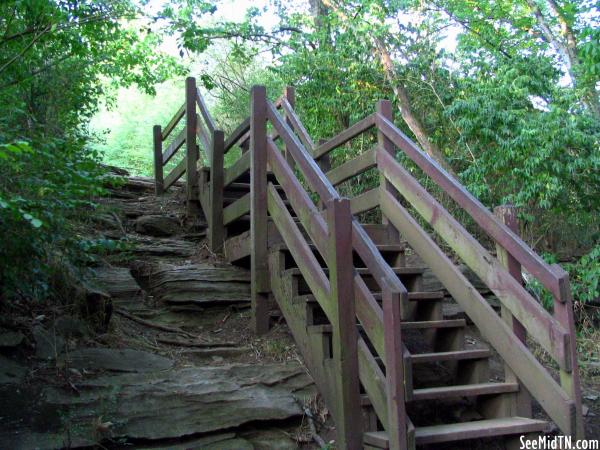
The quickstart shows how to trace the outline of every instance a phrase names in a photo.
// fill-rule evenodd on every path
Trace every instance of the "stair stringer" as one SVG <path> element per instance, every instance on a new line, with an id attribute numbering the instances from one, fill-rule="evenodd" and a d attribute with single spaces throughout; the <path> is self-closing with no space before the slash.
<path id="1" fill-rule="evenodd" d="M 297 295 L 294 288 L 294 278 L 284 274 L 284 255 L 279 251 L 271 251 L 268 260 L 271 291 L 288 325 L 296 344 L 299 348 L 305 363 L 319 391 L 328 407 L 335 405 L 335 385 L 333 381 L 330 366 L 327 362 L 327 358 L 324 351 L 323 336 L 317 333 L 310 333 L 307 325 L 306 309 L 304 305 L 294 303 L 293 298 Z M 331 411 L 335 418 L 337 412 Z"/>

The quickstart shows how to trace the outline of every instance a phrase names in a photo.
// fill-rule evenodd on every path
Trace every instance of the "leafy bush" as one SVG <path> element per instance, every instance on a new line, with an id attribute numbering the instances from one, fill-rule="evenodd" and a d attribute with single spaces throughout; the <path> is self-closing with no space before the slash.
<path id="1" fill-rule="evenodd" d="M 81 142 L 55 139 L 44 143 L 31 143 L 24 141 L 0 144 L 0 240 L 4 243 L 0 248 L 0 291 L 3 297 L 11 297 L 18 294 L 29 297 L 41 298 L 47 294 L 50 262 L 54 258 L 62 258 L 73 263 L 82 258 L 80 240 L 77 232 L 78 220 L 84 210 L 92 211 L 95 207 L 91 197 L 103 194 L 103 171 L 97 163 L 97 155 L 87 151 Z"/>

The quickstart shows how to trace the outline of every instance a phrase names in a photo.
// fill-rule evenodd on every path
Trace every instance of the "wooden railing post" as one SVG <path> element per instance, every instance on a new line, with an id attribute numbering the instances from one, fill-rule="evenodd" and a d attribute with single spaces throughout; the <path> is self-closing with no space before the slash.
<path id="1" fill-rule="evenodd" d="M 574 318 L 573 303 L 568 274 L 560 265 L 554 264 L 552 268 L 560 282 L 560 297 L 554 297 L 554 316 L 568 332 L 570 336 L 569 349 L 571 366 L 569 371 L 560 369 L 559 373 L 561 386 L 568 395 L 574 401 L 575 407 L 574 422 L 572 435 L 577 439 L 585 439 L 585 434 L 581 388 L 577 356 L 576 334 Z"/>
<path id="2" fill-rule="evenodd" d="M 386 359 L 386 371 L 387 403 L 389 422 L 389 449 L 394 450 L 406 450 L 408 446 L 407 419 L 406 415 L 405 404 L 404 359 L 404 352 L 401 335 L 401 313 L 400 306 L 403 299 L 401 293 L 393 292 L 386 286 L 382 286 L 382 302 L 384 326 L 384 344 Z"/>
<path id="3" fill-rule="evenodd" d="M 196 139 L 197 118 L 196 111 L 196 82 L 194 77 L 188 77 L 186 80 L 186 208 L 188 216 L 192 216 L 198 212 L 197 199 L 198 174 L 196 165 L 199 158 L 199 151 Z"/>
<path id="4" fill-rule="evenodd" d="M 251 154 L 250 172 L 251 226 L 251 291 L 253 328 L 257 334 L 265 334 L 269 328 L 269 315 L 268 307 L 269 279 L 267 255 L 268 238 L 267 234 L 268 224 L 267 199 L 267 109 L 266 88 L 262 86 L 253 86 L 251 92 L 250 150 Z"/>
<path id="5" fill-rule="evenodd" d="M 164 193 L 163 161 L 162 150 L 162 131 L 160 125 L 155 125 L 153 128 L 154 156 L 154 163 L 155 185 L 155 192 L 157 196 Z"/>
<path id="6" fill-rule="evenodd" d="M 378 129 L 377 135 L 378 143 L 378 151 L 383 151 L 389 154 L 393 158 L 395 159 L 395 147 L 392 141 L 387 138 L 382 131 Z M 376 105 L 376 112 L 383 116 L 391 122 L 393 122 L 393 106 L 391 101 L 387 100 L 379 100 Z M 389 242 L 395 243 L 399 241 L 399 234 L 395 227 L 391 226 L 387 218 L 382 213 L 382 223 L 388 225 L 388 231 Z M 397 198 L 397 191 L 394 186 L 390 183 L 384 175 L 382 170 L 380 170 L 380 188 L 389 192 Z"/>
<path id="7" fill-rule="evenodd" d="M 209 244 L 211 251 L 216 252 L 220 251 L 223 245 L 224 237 L 223 212 L 224 169 L 224 132 L 221 130 L 214 130 L 212 134 L 212 140 L 211 144 L 212 148 L 210 166 L 210 211 L 208 220 L 209 226 Z"/>
<path id="8" fill-rule="evenodd" d="M 509 414 L 525 417 L 532 417 L 532 403 L 530 395 L 521 383 L 519 392 L 516 395 L 516 402 L 506 406 L 510 409 Z M 515 278 L 521 285 L 523 282 L 520 263 L 500 245 L 496 243 L 497 258 L 513 278 Z M 519 231 L 516 208 L 512 205 L 502 205 L 494 208 L 494 214 L 512 231 L 519 235 Z M 513 331 L 520 341 L 527 345 L 527 331 L 523 324 L 516 319 L 506 307 L 502 303 L 501 308 L 501 315 L 503 319 L 513 330 Z M 505 363 L 505 378 L 506 382 L 511 382 L 518 383 L 519 381 L 513 371 Z"/>
<path id="9" fill-rule="evenodd" d="M 357 348 L 358 337 L 356 323 L 353 282 L 354 273 L 352 261 L 352 219 L 349 200 L 345 199 L 331 199 L 326 203 L 329 235 L 328 246 L 329 259 L 328 263 L 331 292 L 331 300 L 335 316 L 331 318 L 333 329 L 333 344 L 334 376 L 336 392 L 334 410 L 336 422 L 337 448 L 356 449 L 362 448 L 361 414 Z"/>

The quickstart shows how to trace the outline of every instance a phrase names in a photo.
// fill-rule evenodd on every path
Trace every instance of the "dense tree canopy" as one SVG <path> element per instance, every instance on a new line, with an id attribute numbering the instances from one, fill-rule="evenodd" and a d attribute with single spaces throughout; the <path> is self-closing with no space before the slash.
<path id="1" fill-rule="evenodd" d="M 233 22 L 218 17 L 224 2 L 216 0 L 170 0 L 156 3 L 130 0 L 14 0 L 0 4 L 0 100 L 5 113 L 0 116 L 0 158 L 4 159 L 0 196 L 0 219 L 3 223 L 27 223 L 34 238 L 23 239 L 23 230 L 3 226 L 4 238 L 24 244 L 1 250 L 15 255 L 28 253 L 33 242 L 47 249 L 46 241 L 57 239 L 50 231 L 55 217 L 65 217 L 71 201 L 86 199 L 97 186 L 94 179 L 95 156 L 88 150 L 86 125 L 110 83 L 125 86 L 134 84 L 151 93 L 157 82 L 186 73 L 182 61 L 159 51 L 162 39 L 174 39 L 182 56 L 211 54 L 217 69 L 195 74 L 216 99 L 215 107 L 224 128 L 234 127 L 244 113 L 251 83 L 268 84 L 274 97 L 286 83 L 297 87 L 297 110 L 314 139 L 329 137 L 371 112 L 378 98 L 392 98 L 396 109 L 396 121 L 422 148 L 459 179 L 489 207 L 509 201 L 517 205 L 525 222 L 525 238 L 539 250 L 571 262 L 579 299 L 597 298 L 600 261 L 598 215 L 600 208 L 600 112 L 598 91 L 600 83 L 600 10 L 592 0 L 315 0 L 292 2 L 272 1 L 267 8 L 279 19 L 265 27 L 262 9 L 249 8 L 243 21 Z M 340 149 L 333 157 L 342 160 L 357 152 L 362 143 Z M 357 181 L 365 185 L 373 181 L 367 177 Z M 6 270 L 0 283 L 6 283 Z"/>

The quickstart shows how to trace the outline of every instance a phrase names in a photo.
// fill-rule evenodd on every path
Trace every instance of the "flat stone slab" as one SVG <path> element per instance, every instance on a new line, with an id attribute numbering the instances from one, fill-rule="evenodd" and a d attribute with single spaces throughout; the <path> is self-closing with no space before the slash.
<path id="1" fill-rule="evenodd" d="M 199 304 L 250 302 L 250 271 L 231 266 L 225 267 L 218 267 L 208 264 L 193 264 L 183 266 L 163 266 L 153 273 L 150 278 L 150 290 L 155 297 L 169 303 L 194 303 Z"/>
<path id="2" fill-rule="evenodd" d="M 97 348 L 82 348 L 61 356 L 58 360 L 59 363 L 71 368 L 81 369 L 102 370 L 106 370 L 118 372 L 149 372 L 160 371 L 170 369 L 173 365 L 173 361 L 162 356 L 147 352 L 131 349 Z"/>
<path id="3" fill-rule="evenodd" d="M 99 285 L 114 298 L 131 298 L 141 295 L 142 289 L 132 275 L 129 268 L 119 267 L 101 267 L 94 269 L 95 281 Z"/>
<path id="4" fill-rule="evenodd" d="M 135 222 L 135 228 L 136 232 L 141 234 L 160 237 L 165 237 L 174 235 L 182 231 L 182 227 L 179 221 L 176 217 L 162 214 L 164 215 L 144 215 L 137 218 Z"/>
<path id="5" fill-rule="evenodd" d="M 36 405 L 46 416 L 23 415 L 9 427 L 4 427 L 0 417 L 0 448 L 47 448 L 62 447 L 66 441 L 74 448 L 107 439 L 113 439 L 123 444 L 129 440 L 144 440 L 148 442 L 165 439 L 175 439 L 193 436 L 197 439 L 207 433 L 230 433 L 241 425 L 283 420 L 301 416 L 302 412 L 294 393 L 301 393 L 314 384 L 304 369 L 297 362 L 287 364 L 233 365 L 214 367 L 187 368 L 162 372 L 119 374 L 76 382 L 77 393 L 72 388 L 45 387 L 40 395 L 30 395 L 30 401 L 44 402 Z M 213 448 L 246 448 L 250 443 L 250 438 L 224 436 L 219 440 L 228 447 L 217 446 Z M 19 402 L 25 402 L 28 394 L 20 393 Z M 71 433 L 67 441 L 66 429 Z"/>
<path id="6" fill-rule="evenodd" d="M 152 238 L 140 236 L 137 236 L 132 238 L 134 246 L 131 252 L 139 256 L 168 257 L 189 257 L 195 254 L 198 249 L 198 243 L 180 239 L 164 238 Z"/>

